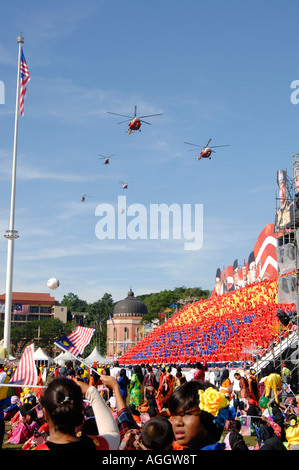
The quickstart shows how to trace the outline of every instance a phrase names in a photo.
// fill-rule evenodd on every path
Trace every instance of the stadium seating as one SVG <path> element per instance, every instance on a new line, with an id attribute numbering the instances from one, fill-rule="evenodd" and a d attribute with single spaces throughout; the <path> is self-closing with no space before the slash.
<path id="1" fill-rule="evenodd" d="M 118 359 L 123 364 L 139 364 L 143 362 L 156 364 L 171 363 L 181 364 L 188 363 L 193 363 L 204 360 L 210 363 L 252 360 L 252 354 L 261 354 L 277 337 L 279 328 L 277 315 L 278 303 L 278 288 L 277 279 L 259 282 L 229 293 L 185 305 L 167 321 L 155 329 Z M 295 305 L 287 305 L 289 310 L 295 309 Z"/>

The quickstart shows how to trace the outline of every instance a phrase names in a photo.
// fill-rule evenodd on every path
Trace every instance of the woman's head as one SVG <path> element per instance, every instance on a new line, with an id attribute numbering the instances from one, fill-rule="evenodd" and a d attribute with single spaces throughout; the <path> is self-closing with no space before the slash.
<path id="1" fill-rule="evenodd" d="M 123 368 L 122 368 L 119 373 L 120 375 L 120 377 L 122 377 L 126 378 L 126 370 Z"/>
<path id="2" fill-rule="evenodd" d="M 172 422 L 175 439 L 179 445 L 186 446 L 192 448 L 200 448 L 205 445 L 215 443 L 219 441 L 223 430 L 223 426 L 215 424 L 215 417 L 211 413 L 200 408 L 200 390 L 204 391 L 209 388 L 217 393 L 219 393 L 210 383 L 201 383 L 197 381 L 188 381 L 176 389 L 170 398 L 168 405 L 172 418 Z"/>
<path id="3" fill-rule="evenodd" d="M 59 431 L 65 434 L 74 434 L 75 428 L 83 423 L 83 396 L 80 387 L 73 380 L 65 378 L 58 378 L 50 382 L 43 396 L 42 403 L 46 413 L 46 417 L 48 416 L 52 422 L 56 431 Z"/>
<path id="4" fill-rule="evenodd" d="M 221 383 L 225 380 L 229 378 L 229 371 L 228 369 L 224 369 L 222 373 L 220 381 L 221 381 Z"/>
<path id="5" fill-rule="evenodd" d="M 141 367 L 139 365 L 135 365 L 134 364 L 133 371 L 137 376 L 140 382 L 143 383 L 144 376 L 143 375 Z"/>

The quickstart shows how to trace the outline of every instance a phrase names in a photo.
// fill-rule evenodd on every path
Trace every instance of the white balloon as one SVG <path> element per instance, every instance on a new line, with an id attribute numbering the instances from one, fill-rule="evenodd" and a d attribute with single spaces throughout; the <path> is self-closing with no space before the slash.
<path id="1" fill-rule="evenodd" d="M 47 282 L 48 289 L 49 288 L 53 290 L 58 288 L 60 284 L 59 280 L 58 280 L 55 278 L 50 278 Z"/>

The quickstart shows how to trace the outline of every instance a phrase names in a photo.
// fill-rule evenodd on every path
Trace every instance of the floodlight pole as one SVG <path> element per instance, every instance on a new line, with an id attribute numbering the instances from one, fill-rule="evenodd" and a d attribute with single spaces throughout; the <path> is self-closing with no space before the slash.
<path id="1" fill-rule="evenodd" d="M 14 229 L 15 207 L 16 168 L 17 156 L 18 115 L 19 111 L 20 80 L 20 68 L 22 44 L 24 43 L 24 39 L 21 34 L 17 39 L 17 43 L 19 44 L 18 59 L 17 85 L 16 96 L 15 120 L 14 133 L 13 160 L 12 171 L 11 203 L 10 212 L 10 223 L 9 228 L 4 236 L 8 241 L 7 263 L 6 284 L 5 309 L 4 328 L 4 343 L 3 345 L 9 356 L 10 348 L 11 322 L 12 306 L 12 289 L 13 271 L 14 249 L 14 240 L 19 237 L 18 232 Z"/>

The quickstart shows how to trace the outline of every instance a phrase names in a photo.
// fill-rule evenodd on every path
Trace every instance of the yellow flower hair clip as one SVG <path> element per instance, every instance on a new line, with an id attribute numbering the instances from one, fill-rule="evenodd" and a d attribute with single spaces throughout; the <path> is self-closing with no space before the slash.
<path id="1" fill-rule="evenodd" d="M 235 419 L 235 409 L 229 407 L 229 402 L 225 395 L 212 387 L 208 387 L 205 391 L 199 389 L 199 397 L 200 401 L 199 406 L 200 410 L 206 411 L 214 416 L 214 422 L 217 426 L 221 427 L 225 425 L 226 420 Z"/>
<path id="2" fill-rule="evenodd" d="M 215 417 L 218 413 L 220 409 L 228 406 L 229 402 L 225 395 L 217 390 L 209 386 L 205 391 L 199 389 L 199 397 L 200 399 L 199 408 L 210 413 Z"/>

